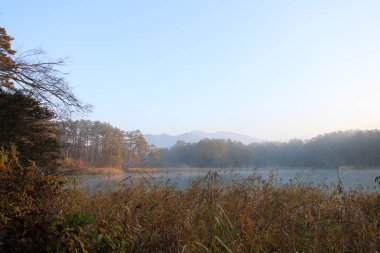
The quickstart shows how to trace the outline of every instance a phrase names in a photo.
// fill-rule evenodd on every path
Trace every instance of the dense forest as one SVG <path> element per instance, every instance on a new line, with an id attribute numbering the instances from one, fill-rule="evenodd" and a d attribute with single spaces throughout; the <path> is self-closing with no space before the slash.
<path id="1" fill-rule="evenodd" d="M 376 166 L 380 165 L 380 130 L 371 130 L 365 131 L 353 130 L 351 131 L 342 131 L 321 135 L 306 141 L 295 139 L 285 143 L 277 142 L 255 143 L 248 145 L 229 140 L 212 140 L 206 139 L 202 140 L 197 143 L 187 143 L 180 141 L 174 146 L 168 149 L 160 149 L 161 162 L 163 166 L 172 167 L 190 166 L 191 167 L 233 167 L 262 166 L 266 167 L 279 166 L 283 166 L 332 167 L 345 165 L 366 166 Z"/>

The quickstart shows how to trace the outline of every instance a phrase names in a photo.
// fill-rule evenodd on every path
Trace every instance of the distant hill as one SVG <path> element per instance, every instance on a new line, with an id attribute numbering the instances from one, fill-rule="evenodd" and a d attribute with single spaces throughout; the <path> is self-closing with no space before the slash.
<path id="1" fill-rule="evenodd" d="M 149 134 L 145 135 L 145 138 L 149 144 L 152 144 L 160 148 L 165 148 L 173 146 L 178 140 L 182 140 L 189 143 L 194 143 L 206 138 L 213 139 L 230 139 L 235 141 L 239 141 L 245 144 L 249 144 L 254 142 L 259 143 L 264 141 L 262 140 L 253 138 L 249 136 L 241 134 L 230 132 L 221 132 L 209 133 L 201 131 L 194 131 L 188 132 L 183 134 L 174 136 L 166 134 L 155 135 Z"/>

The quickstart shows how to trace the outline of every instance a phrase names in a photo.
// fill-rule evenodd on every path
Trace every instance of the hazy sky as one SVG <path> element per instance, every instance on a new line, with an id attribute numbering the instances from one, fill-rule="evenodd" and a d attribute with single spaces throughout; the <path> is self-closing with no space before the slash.
<path id="1" fill-rule="evenodd" d="M 371 129 L 380 127 L 380 1 L 330 1 L 268 1 L 225 1 L 219 0 L 163 1 L 21 1 L 2 1 L 0 8 L 0 26 L 5 27 L 11 36 L 15 37 L 14 48 L 20 51 L 41 47 L 52 57 L 69 57 L 66 69 L 69 73 L 68 80 L 81 100 L 94 106 L 93 112 L 87 117 L 93 120 L 105 121 L 125 130 L 139 129 L 146 133 L 162 133 L 177 134 L 192 130 L 217 131 L 233 131 L 268 140 L 287 140 L 295 137 L 305 139 L 318 134 L 337 130 L 354 129 Z"/>

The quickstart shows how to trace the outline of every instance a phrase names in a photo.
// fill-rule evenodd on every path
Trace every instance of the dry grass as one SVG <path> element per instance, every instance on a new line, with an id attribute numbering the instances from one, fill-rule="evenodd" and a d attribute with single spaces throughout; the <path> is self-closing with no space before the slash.
<path id="1" fill-rule="evenodd" d="M 151 185 L 147 182 L 128 184 L 124 189 L 109 193 L 101 192 L 90 195 L 74 192 L 66 210 L 91 214 L 97 221 L 98 225 L 103 226 L 107 233 L 112 233 L 111 228 L 119 228 L 119 236 L 126 240 L 125 252 L 327 252 L 380 252 L 380 193 L 357 192 L 341 193 L 337 191 L 328 192 L 319 188 L 300 184 L 288 185 L 277 187 L 270 182 L 264 182 L 253 176 L 245 181 L 227 186 L 217 182 L 217 177 L 211 176 L 207 179 L 194 182 L 187 190 L 182 191 L 167 185 Z"/>

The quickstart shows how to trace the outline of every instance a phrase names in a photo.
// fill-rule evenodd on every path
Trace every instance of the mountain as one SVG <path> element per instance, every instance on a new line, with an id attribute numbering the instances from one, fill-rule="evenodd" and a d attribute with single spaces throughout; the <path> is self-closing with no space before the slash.
<path id="1" fill-rule="evenodd" d="M 165 148 L 173 146 L 178 140 L 182 140 L 189 143 L 194 143 L 206 138 L 211 139 L 230 139 L 235 141 L 239 141 L 245 144 L 249 144 L 254 142 L 259 143 L 264 141 L 262 140 L 256 139 L 246 135 L 230 132 L 221 132 L 209 133 L 201 131 L 193 131 L 182 134 L 174 136 L 166 134 L 155 135 L 149 134 L 145 135 L 145 138 L 148 143 L 156 146 L 160 148 Z"/>

